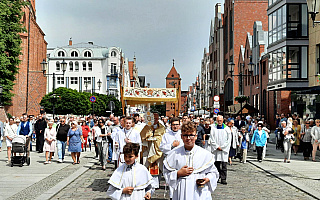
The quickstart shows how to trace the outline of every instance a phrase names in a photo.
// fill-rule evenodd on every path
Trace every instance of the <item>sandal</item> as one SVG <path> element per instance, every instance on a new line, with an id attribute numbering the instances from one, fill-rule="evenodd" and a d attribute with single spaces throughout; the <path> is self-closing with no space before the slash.
<path id="1" fill-rule="evenodd" d="M 80 161 L 78 161 L 77 164 L 80 164 Z"/>
<path id="2" fill-rule="evenodd" d="M 78 163 L 74 162 L 72 164 L 74 165 Z"/>

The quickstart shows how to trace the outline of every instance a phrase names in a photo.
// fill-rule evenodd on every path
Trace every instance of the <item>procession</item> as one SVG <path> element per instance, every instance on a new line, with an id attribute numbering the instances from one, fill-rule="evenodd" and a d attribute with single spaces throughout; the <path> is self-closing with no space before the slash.
<path id="1" fill-rule="evenodd" d="M 160 188 L 160 179 L 165 178 L 168 199 L 210 199 L 218 184 L 227 185 L 228 166 L 232 165 L 234 160 L 239 160 L 241 164 L 246 164 L 248 151 L 255 152 L 257 161 L 262 163 L 265 159 L 270 131 L 263 118 L 249 116 L 244 117 L 238 116 L 234 119 L 230 116 L 217 115 L 213 118 L 206 118 L 185 114 L 180 117 L 173 117 L 159 116 L 158 112 L 151 113 L 149 112 L 143 115 L 123 116 L 119 117 L 112 114 L 108 117 L 87 116 L 83 117 L 69 116 L 59 116 L 54 119 L 46 118 L 45 114 L 36 117 L 24 115 L 19 119 L 10 118 L 8 122 L 1 123 L 2 136 L 5 142 L 2 148 L 7 147 L 7 164 L 12 167 L 16 164 L 23 166 L 23 157 L 15 149 L 17 143 L 16 138 L 23 137 L 26 151 L 26 158 L 32 151 L 32 146 L 37 146 L 33 151 L 44 154 L 43 165 L 58 165 L 64 162 L 65 157 L 71 156 L 74 165 L 81 163 L 81 153 L 88 151 L 94 152 L 96 163 L 104 172 L 107 166 L 112 166 L 113 172 L 108 182 L 109 186 L 105 196 L 114 199 L 151 199 L 154 192 Z M 286 118 L 282 116 L 276 119 L 279 126 L 276 131 L 278 135 L 276 139 L 279 146 L 278 151 L 283 152 L 284 162 L 290 163 L 291 151 L 297 154 L 296 148 L 303 152 L 304 160 L 320 161 L 315 159 L 320 135 L 320 120 Z M 301 124 L 297 122 L 301 120 Z"/>

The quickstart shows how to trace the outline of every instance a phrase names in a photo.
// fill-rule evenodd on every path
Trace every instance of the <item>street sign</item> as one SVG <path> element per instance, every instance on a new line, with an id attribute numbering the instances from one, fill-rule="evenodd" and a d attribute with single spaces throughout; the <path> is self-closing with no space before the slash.
<path id="1" fill-rule="evenodd" d="M 90 99 L 90 100 L 93 104 L 96 100 L 96 97 L 95 96 L 91 96 Z"/>
<path id="2" fill-rule="evenodd" d="M 109 102 L 109 107 L 111 110 L 111 111 L 115 109 L 115 103 L 112 101 Z"/>
<path id="3" fill-rule="evenodd" d="M 220 103 L 218 102 L 214 102 L 214 105 L 220 105 Z"/>
<path id="4" fill-rule="evenodd" d="M 190 112 L 191 110 L 191 112 L 195 111 L 195 106 L 191 106 Z"/>
<path id="5" fill-rule="evenodd" d="M 213 114 L 217 114 L 221 111 L 220 110 L 219 108 L 215 108 L 213 112 L 215 113 Z"/>
<path id="6" fill-rule="evenodd" d="M 216 96 L 213 97 L 215 98 L 213 98 L 215 102 L 219 102 L 220 98 L 217 94 Z"/>
<path id="7" fill-rule="evenodd" d="M 214 103 L 213 108 L 220 108 L 220 104 L 215 104 Z"/>

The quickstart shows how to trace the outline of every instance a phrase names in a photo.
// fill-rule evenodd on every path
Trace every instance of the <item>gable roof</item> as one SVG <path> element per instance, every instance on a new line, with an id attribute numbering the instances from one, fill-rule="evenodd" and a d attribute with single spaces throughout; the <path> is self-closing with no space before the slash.
<path id="1" fill-rule="evenodd" d="M 179 79 L 180 78 L 180 74 L 177 72 L 175 67 L 173 65 L 172 67 L 166 78 L 178 78 Z"/>

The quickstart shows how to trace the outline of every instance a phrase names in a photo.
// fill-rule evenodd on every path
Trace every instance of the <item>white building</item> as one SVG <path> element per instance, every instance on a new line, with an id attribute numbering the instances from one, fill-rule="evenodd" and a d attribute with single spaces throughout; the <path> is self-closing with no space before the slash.
<path id="1" fill-rule="evenodd" d="M 59 47 L 52 49 L 48 49 L 48 69 L 46 73 L 51 74 L 55 73 L 55 85 L 53 85 L 53 77 L 48 77 L 47 93 L 52 92 L 53 88 L 65 87 L 78 90 L 79 91 L 93 92 L 112 95 L 120 99 L 120 84 L 119 79 L 121 70 L 121 62 L 123 55 L 122 50 L 118 47 L 104 47 L 92 44 L 93 42 L 73 44 L 71 39 L 68 46 Z M 64 76 L 56 74 L 63 74 L 61 64 L 63 60 L 67 63 L 67 67 Z"/>

